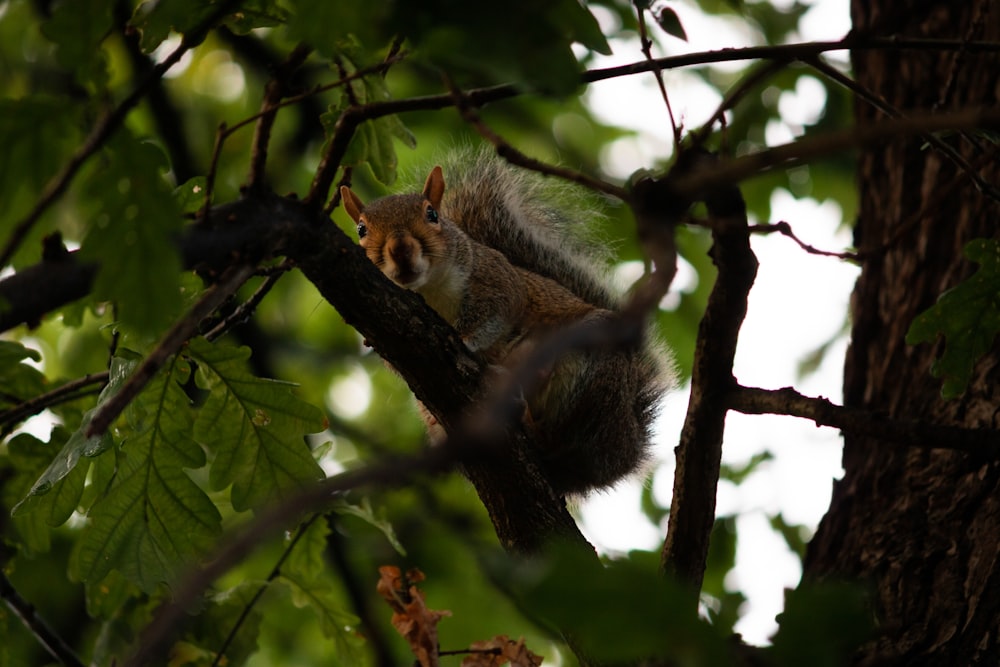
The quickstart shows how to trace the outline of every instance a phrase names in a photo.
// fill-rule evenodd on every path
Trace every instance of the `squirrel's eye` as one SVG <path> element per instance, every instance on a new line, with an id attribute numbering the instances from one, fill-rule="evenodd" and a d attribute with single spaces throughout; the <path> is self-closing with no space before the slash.
<path id="1" fill-rule="evenodd" d="M 438 213 L 432 206 L 428 205 L 425 209 L 425 214 L 426 220 L 432 223 L 437 223 L 439 219 Z"/>
<path id="2" fill-rule="evenodd" d="M 359 239 L 365 237 L 367 232 L 366 226 L 364 222 L 359 222 L 357 225 L 357 232 Z"/>

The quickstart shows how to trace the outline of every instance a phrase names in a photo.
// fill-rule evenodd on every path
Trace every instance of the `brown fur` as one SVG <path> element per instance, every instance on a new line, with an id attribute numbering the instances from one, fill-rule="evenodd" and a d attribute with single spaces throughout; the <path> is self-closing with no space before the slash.
<path id="1" fill-rule="evenodd" d="M 533 229 L 548 212 L 529 202 L 515 177 L 504 179 L 502 167 L 487 163 L 477 164 L 490 189 L 463 190 L 446 197 L 442 169 L 435 166 L 420 193 L 389 196 L 366 205 L 347 187 L 340 188 L 346 211 L 364 233 L 359 241 L 369 257 L 393 282 L 422 294 L 430 306 L 452 324 L 472 351 L 482 354 L 489 363 L 512 368 L 522 361 L 542 338 L 555 330 L 582 321 L 595 321 L 612 316 L 613 299 L 569 242 L 563 246 L 543 228 Z M 543 449 L 542 456 L 550 483 L 558 493 L 580 493 L 610 485 L 639 468 L 645 460 L 656 405 L 664 389 L 662 375 L 651 352 L 644 350 L 571 353 L 543 372 L 545 380 L 540 390 L 527 397 L 532 426 Z M 433 437 L 442 437 L 440 427 L 425 409 L 421 411 Z M 488 246 L 472 237 L 492 241 Z M 459 217 L 461 228 L 451 217 Z"/>

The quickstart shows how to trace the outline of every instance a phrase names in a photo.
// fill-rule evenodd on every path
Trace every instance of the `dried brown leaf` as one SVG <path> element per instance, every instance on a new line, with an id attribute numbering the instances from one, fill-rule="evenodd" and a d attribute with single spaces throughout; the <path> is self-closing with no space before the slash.
<path id="1" fill-rule="evenodd" d="M 425 579 L 423 573 L 418 570 L 409 570 L 404 577 L 398 567 L 390 566 L 379 567 L 380 577 L 376 590 L 393 610 L 392 625 L 408 642 L 421 667 L 438 667 L 439 663 L 438 643 L 436 626 L 441 618 L 452 615 L 450 611 L 428 609 L 425 603 L 423 594 L 414 584 Z"/>
<path id="2" fill-rule="evenodd" d="M 531 652 L 525 645 L 523 637 L 516 641 L 512 641 L 505 635 L 499 635 L 489 640 L 476 642 L 471 645 L 470 650 L 477 651 L 464 658 L 461 667 L 501 667 L 509 662 L 512 667 L 539 667 L 542 663 L 542 657 Z"/>

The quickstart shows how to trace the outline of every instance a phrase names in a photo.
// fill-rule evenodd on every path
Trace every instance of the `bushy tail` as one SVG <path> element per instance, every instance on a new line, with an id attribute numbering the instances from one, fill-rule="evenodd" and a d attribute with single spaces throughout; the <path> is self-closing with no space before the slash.
<path id="1" fill-rule="evenodd" d="M 618 300 L 605 286 L 609 281 L 600 273 L 607 263 L 599 245 L 593 238 L 596 225 L 603 217 L 598 211 L 596 198 L 576 186 L 511 165 L 487 150 L 460 149 L 451 151 L 442 161 L 446 188 L 441 212 L 464 230 L 470 237 L 503 253 L 513 264 L 555 280 L 588 303 L 610 310 L 617 308 Z"/>

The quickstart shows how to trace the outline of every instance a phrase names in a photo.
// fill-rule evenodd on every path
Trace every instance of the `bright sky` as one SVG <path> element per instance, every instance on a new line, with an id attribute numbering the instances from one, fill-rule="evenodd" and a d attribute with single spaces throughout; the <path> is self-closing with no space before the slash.
<path id="1" fill-rule="evenodd" d="M 775 456 L 739 487 L 723 482 L 719 488 L 717 515 L 738 515 L 737 565 L 726 585 L 743 591 L 749 598 L 736 629 L 751 643 L 764 643 L 776 628 L 775 615 L 782 610 L 784 588 L 797 585 L 801 572 L 799 562 L 768 524 L 768 517 L 780 512 L 788 522 L 815 528 L 828 506 L 833 479 L 840 476 L 841 438 L 836 430 L 819 428 L 804 420 L 785 417 L 729 415 L 722 461 L 738 466 L 757 453 L 768 450 Z M 807 255 L 785 237 L 756 235 L 751 242 L 761 264 L 737 350 L 735 375 L 743 385 L 767 388 L 796 387 L 800 392 L 841 402 L 847 304 L 858 269 L 838 260 Z M 594 111 L 608 123 L 637 130 L 637 136 L 618 141 L 603 157 L 610 172 L 621 178 L 670 154 L 670 128 L 655 81 L 648 76 L 618 79 L 593 85 L 587 98 Z M 639 511 L 640 485 L 630 484 L 590 499 L 580 509 L 586 534 L 600 549 L 610 552 L 659 548 L 665 527 L 652 526 Z M 772 197 L 773 221 L 786 220 L 801 239 L 821 249 L 840 250 L 850 246 L 850 232 L 842 227 L 842 214 L 837 204 L 795 199 L 782 190 Z M 688 4 L 672 2 L 688 35 L 688 44 L 672 38 L 661 39 L 658 56 L 761 44 L 763 39 L 736 20 L 707 19 Z M 778 106 L 786 123 L 767 128 L 766 139 L 771 146 L 793 140 L 801 124 L 817 117 L 826 101 L 819 83 L 804 78 L 794 94 L 782 94 Z M 668 506 L 672 495 L 674 451 L 686 409 L 686 392 L 671 395 L 661 422 L 657 456 L 664 462 L 654 477 L 653 490 L 659 503 Z M 719 95 L 688 73 L 668 72 L 666 80 L 674 110 L 689 128 L 698 126 L 719 105 Z M 850 28 L 848 0 L 817 0 L 802 22 L 798 41 L 840 39 Z M 798 362 L 823 344 L 836 339 L 819 371 L 803 379 L 797 375 Z M 615 43 L 613 56 L 595 65 L 601 67 L 641 60 L 635 44 Z M 833 54 L 837 62 L 846 62 L 846 54 Z M 792 2 L 771 2 L 782 7 Z"/>

